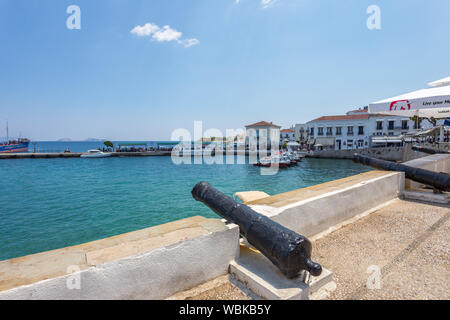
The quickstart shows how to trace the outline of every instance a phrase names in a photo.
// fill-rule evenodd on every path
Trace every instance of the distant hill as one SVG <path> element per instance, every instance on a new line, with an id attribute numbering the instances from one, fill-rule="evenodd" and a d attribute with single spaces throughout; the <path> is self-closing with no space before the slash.
<path id="1" fill-rule="evenodd" d="M 70 142 L 73 140 L 69 138 L 62 138 L 57 140 L 59 142 Z"/>
<path id="2" fill-rule="evenodd" d="M 89 138 L 84 141 L 89 142 L 102 142 L 108 140 L 106 139 L 90 138 Z"/>

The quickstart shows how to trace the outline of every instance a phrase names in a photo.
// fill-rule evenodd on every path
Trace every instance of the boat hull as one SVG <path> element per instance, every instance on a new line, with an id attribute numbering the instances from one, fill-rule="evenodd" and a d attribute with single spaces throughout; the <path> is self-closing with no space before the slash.
<path id="1" fill-rule="evenodd" d="M 18 143 L 11 144 L 5 145 L 0 145 L 0 153 L 24 153 L 28 152 L 29 144 L 29 142 L 20 142 Z"/>
<path id="2" fill-rule="evenodd" d="M 111 154 L 98 154 L 92 155 L 87 154 L 79 156 L 82 158 L 104 158 L 111 157 Z"/>

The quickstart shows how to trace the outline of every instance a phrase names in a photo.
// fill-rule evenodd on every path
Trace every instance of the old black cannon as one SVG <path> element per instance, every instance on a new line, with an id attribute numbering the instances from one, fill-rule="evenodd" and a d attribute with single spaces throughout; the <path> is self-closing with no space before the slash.
<path id="1" fill-rule="evenodd" d="M 440 173 L 418 168 L 413 167 L 402 164 L 387 161 L 360 155 L 355 153 L 353 160 L 355 162 L 374 167 L 379 169 L 391 171 L 399 171 L 405 173 L 405 177 L 411 180 L 428 185 L 440 191 L 450 191 L 450 174 L 446 173 Z"/>
<path id="2" fill-rule="evenodd" d="M 310 241 L 305 237 L 256 212 L 246 205 L 237 202 L 214 188 L 208 182 L 201 182 L 196 185 L 192 191 L 192 195 L 194 199 L 205 204 L 224 219 L 239 226 L 241 235 L 246 238 L 249 243 L 257 249 L 273 263 L 287 278 L 294 278 L 300 275 L 301 271 L 305 270 L 314 276 L 320 275 L 322 271 L 322 267 L 311 260 L 311 255 L 312 247 Z"/>
<path id="3" fill-rule="evenodd" d="M 412 146 L 412 150 L 429 154 L 449 154 L 448 152 L 434 149 L 418 146 Z"/>

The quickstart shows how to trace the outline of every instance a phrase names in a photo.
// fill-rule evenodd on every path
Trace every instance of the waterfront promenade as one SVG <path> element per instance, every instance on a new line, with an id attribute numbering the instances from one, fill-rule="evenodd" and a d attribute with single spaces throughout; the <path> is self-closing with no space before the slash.
<path id="1" fill-rule="evenodd" d="M 313 241 L 313 252 L 316 259 L 333 272 L 336 289 L 327 296 L 318 296 L 317 299 L 439 299 L 446 300 L 450 299 L 450 270 L 449 266 L 450 252 L 449 248 L 450 238 L 450 206 L 395 199 L 384 207 L 361 219 Z M 228 275 L 216 279 L 211 282 L 176 295 L 172 298 L 201 300 L 210 299 L 250 299 L 246 292 L 235 286 L 235 282 Z M 381 288 L 369 290 L 366 285 L 368 277 L 372 274 L 365 271 L 371 266 L 379 266 L 381 271 Z"/>

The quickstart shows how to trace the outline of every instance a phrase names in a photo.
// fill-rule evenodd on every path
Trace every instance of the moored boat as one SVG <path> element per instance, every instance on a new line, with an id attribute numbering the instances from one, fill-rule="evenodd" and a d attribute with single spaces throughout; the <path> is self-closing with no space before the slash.
<path id="1" fill-rule="evenodd" d="M 110 157 L 111 155 L 111 153 L 105 153 L 99 150 L 88 150 L 88 153 L 80 156 L 82 158 L 101 158 Z"/>
<path id="2" fill-rule="evenodd" d="M 6 125 L 6 141 L 4 142 L 0 142 L 0 153 L 24 153 L 28 152 L 28 151 L 30 140 L 21 138 L 15 140 L 11 140 L 9 139 L 9 135 L 8 122 Z"/>
<path id="3" fill-rule="evenodd" d="M 19 140 L 14 140 L 3 142 L 5 143 L 0 143 L 0 153 L 24 153 L 28 152 L 29 145 L 30 141 L 27 139 L 17 139 Z"/>
<path id="4" fill-rule="evenodd" d="M 272 164 L 272 157 L 263 157 L 258 161 L 252 164 L 255 166 L 264 167 L 270 167 Z"/>
<path id="5" fill-rule="evenodd" d="M 281 155 L 279 156 L 273 156 L 261 158 L 260 160 L 252 164 L 255 166 L 262 167 L 269 167 L 274 166 L 283 167 L 287 167 L 292 165 L 291 161 L 287 155 Z"/>

